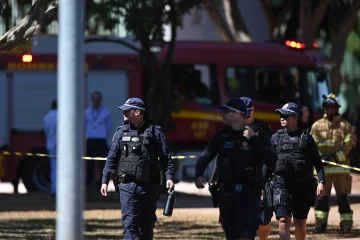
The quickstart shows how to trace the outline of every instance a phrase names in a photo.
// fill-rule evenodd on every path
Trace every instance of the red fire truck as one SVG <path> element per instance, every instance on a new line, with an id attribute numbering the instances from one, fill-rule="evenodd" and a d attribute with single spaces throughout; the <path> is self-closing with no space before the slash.
<path id="1" fill-rule="evenodd" d="M 174 52 L 172 66 L 173 93 L 176 99 L 176 109 L 172 114 L 174 127 L 165 134 L 173 152 L 188 149 L 202 149 L 214 132 L 222 126 L 222 120 L 215 107 L 232 97 L 247 96 L 254 100 L 257 118 L 266 121 L 276 130 L 279 126 L 279 119 L 273 110 L 288 101 L 308 102 L 315 111 L 320 108 L 321 95 L 327 92 L 329 63 L 326 58 L 318 49 L 316 43 L 309 45 L 291 40 L 280 43 L 233 43 L 178 41 Z M 51 101 L 56 98 L 57 84 L 57 56 L 56 37 L 43 39 L 39 38 L 33 40 L 32 52 L 15 54 L 2 54 L 0 61 L 0 109 L 2 113 L 0 125 L 0 138 L 5 139 L 11 152 L 46 152 L 43 130 L 43 118 L 49 109 Z M 89 106 L 90 94 L 94 91 L 101 91 L 104 96 L 103 104 L 112 112 L 113 130 L 121 123 L 122 115 L 116 108 L 130 97 L 139 97 L 144 99 L 145 92 L 149 84 L 145 67 L 140 63 L 137 53 L 113 43 L 88 43 L 85 49 L 85 106 Z M 0 158 L 0 180 L 16 183 L 18 178 L 22 179 L 28 191 L 47 190 L 48 159 L 13 155 Z M 159 63 L 163 61 L 166 51 L 166 44 L 156 52 Z"/>

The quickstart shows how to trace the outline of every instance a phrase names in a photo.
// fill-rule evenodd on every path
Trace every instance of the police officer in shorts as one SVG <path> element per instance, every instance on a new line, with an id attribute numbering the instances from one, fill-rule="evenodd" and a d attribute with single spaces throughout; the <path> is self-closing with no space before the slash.
<path id="1" fill-rule="evenodd" d="M 217 168 L 216 172 L 219 189 L 218 199 L 221 224 L 227 240 L 244 239 L 254 239 L 259 225 L 260 203 L 261 186 L 263 182 L 261 171 L 262 161 L 265 160 L 276 162 L 276 154 L 271 147 L 265 147 L 258 135 L 250 127 L 246 126 L 249 115 L 245 99 L 234 98 L 219 107 L 224 123 L 226 126 L 215 134 L 210 142 L 197 161 L 195 176 L 196 174 L 195 184 L 197 188 L 204 188 L 206 181 L 203 174 L 208 164 L 218 155 L 216 160 Z"/>
<path id="2" fill-rule="evenodd" d="M 310 207 L 315 205 L 316 195 L 324 195 L 324 171 L 321 159 L 314 140 L 309 133 L 299 130 L 297 124 L 302 112 L 295 103 L 290 102 L 274 112 L 280 114 L 280 123 L 283 128 L 277 131 L 271 138 L 271 142 L 278 156 L 275 166 L 273 181 L 273 191 L 272 200 L 276 217 L 279 222 L 279 231 L 280 239 L 285 240 L 290 240 L 290 233 L 291 217 L 294 217 L 295 231 L 295 236 L 297 240 L 304 240 L 306 236 L 306 221 Z M 319 178 L 319 184 L 313 176 L 313 169 L 314 165 Z"/>
<path id="3" fill-rule="evenodd" d="M 124 227 L 124 239 L 143 240 L 153 240 L 153 230 L 157 219 L 156 214 L 157 200 L 159 195 L 160 173 L 160 166 L 164 167 L 166 178 L 166 185 L 169 190 L 174 190 L 174 166 L 168 150 L 164 135 L 160 127 L 152 124 L 144 120 L 145 106 L 142 100 L 138 98 L 129 98 L 119 109 L 123 110 L 124 118 L 124 124 L 117 129 L 113 137 L 112 144 L 103 171 L 101 194 L 105 197 L 107 194 L 108 184 L 112 174 L 118 164 L 117 178 L 119 183 L 118 187 L 120 191 L 120 198 L 122 217 L 122 223 Z"/>

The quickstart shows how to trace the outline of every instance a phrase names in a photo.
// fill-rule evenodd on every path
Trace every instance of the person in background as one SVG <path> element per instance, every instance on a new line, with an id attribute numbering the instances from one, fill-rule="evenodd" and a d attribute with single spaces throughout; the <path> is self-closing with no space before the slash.
<path id="1" fill-rule="evenodd" d="M 299 129 L 307 131 L 305 130 L 309 129 L 309 132 L 312 126 L 313 122 L 313 113 L 311 107 L 307 104 L 303 104 L 301 108 L 303 115 L 301 116 L 299 120 L 298 127 Z"/>
<path id="2" fill-rule="evenodd" d="M 55 157 L 50 158 L 50 173 L 51 187 L 50 192 L 52 196 L 56 196 L 56 166 L 57 144 L 57 100 L 53 100 L 51 104 L 51 108 L 50 110 L 45 116 L 43 120 L 44 126 L 44 130 L 46 137 L 46 143 L 48 154 Z"/>
<path id="3" fill-rule="evenodd" d="M 323 95 L 323 99 L 324 116 L 313 124 L 311 131 L 311 134 L 315 141 L 319 152 L 322 158 L 327 161 L 345 165 L 349 165 L 349 153 L 356 145 L 357 139 L 355 127 L 345 120 L 339 112 L 339 108 L 341 107 L 338 96 L 332 93 L 328 95 Z M 334 185 L 337 201 L 339 207 L 338 210 L 340 214 L 340 229 L 344 232 L 350 232 L 353 226 L 353 211 L 351 208 L 348 196 L 351 192 L 352 188 L 352 177 L 349 169 L 328 164 L 325 167 L 326 178 L 325 189 L 325 195 L 318 198 L 315 208 L 315 232 L 319 233 L 323 233 L 327 231 L 328 216 L 330 209 L 330 200 L 332 185 Z"/>
<path id="4" fill-rule="evenodd" d="M 106 157 L 108 152 L 107 140 L 109 136 L 112 126 L 110 111 L 106 108 L 102 106 L 102 101 L 103 97 L 101 92 L 96 91 L 92 93 L 91 98 L 92 106 L 87 108 L 85 111 L 86 133 L 86 156 L 93 157 Z M 94 160 L 86 160 L 86 184 L 88 187 L 94 183 Z M 101 170 L 103 169 L 106 161 L 99 161 Z M 100 187 L 101 183 L 100 181 L 96 183 L 98 186 L 93 187 Z"/>

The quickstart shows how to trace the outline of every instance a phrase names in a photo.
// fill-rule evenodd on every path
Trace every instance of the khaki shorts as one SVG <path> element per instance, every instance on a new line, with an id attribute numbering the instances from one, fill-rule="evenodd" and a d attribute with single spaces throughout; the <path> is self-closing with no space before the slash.
<path id="1" fill-rule="evenodd" d="M 351 194 L 352 182 L 352 176 L 349 174 L 332 174 L 328 175 L 325 175 L 325 193 L 326 197 L 331 195 L 331 191 L 332 185 L 333 184 L 335 189 L 336 195 L 346 195 Z"/>

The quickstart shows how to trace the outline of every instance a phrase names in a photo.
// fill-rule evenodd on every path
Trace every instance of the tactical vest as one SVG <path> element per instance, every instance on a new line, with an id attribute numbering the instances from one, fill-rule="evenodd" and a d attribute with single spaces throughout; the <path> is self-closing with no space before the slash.
<path id="1" fill-rule="evenodd" d="M 222 138 L 221 145 L 218 156 L 216 160 L 217 168 L 217 180 L 220 182 L 236 184 L 255 184 L 257 180 L 257 177 L 260 172 L 260 167 L 253 157 L 253 152 L 252 148 L 245 137 L 238 138 L 235 140 L 233 139 L 228 131 L 223 133 Z"/>
<path id="2" fill-rule="evenodd" d="M 295 136 L 293 137 L 288 135 L 284 129 L 281 129 L 277 131 L 278 136 L 276 150 L 278 157 L 276 164 L 274 173 L 281 176 L 290 176 L 304 177 L 308 175 L 311 170 L 312 165 L 309 163 L 306 152 L 306 147 L 300 147 L 301 137 Z"/>
<path id="3" fill-rule="evenodd" d="M 119 163 L 118 172 L 119 176 L 124 176 L 130 182 L 146 183 L 154 179 L 151 176 L 155 174 L 153 170 L 157 169 L 156 161 L 157 157 L 154 153 L 153 147 L 154 127 L 153 125 L 149 125 L 148 129 L 145 129 L 143 133 L 139 134 L 138 135 L 138 131 L 131 131 L 123 127 L 123 130 L 120 147 L 121 147 L 121 154 Z"/>

